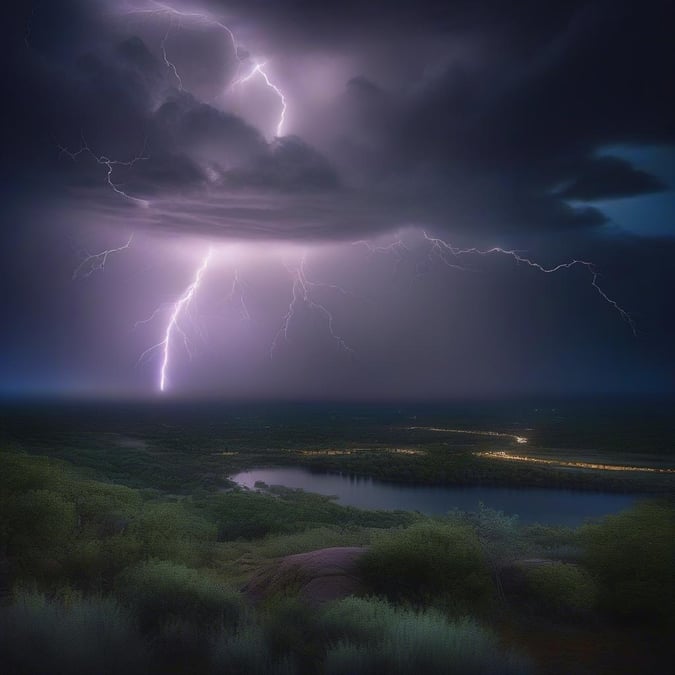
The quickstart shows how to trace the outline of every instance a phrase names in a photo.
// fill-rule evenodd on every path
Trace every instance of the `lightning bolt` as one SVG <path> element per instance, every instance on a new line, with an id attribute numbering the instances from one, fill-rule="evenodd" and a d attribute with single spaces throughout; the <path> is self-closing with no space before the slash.
<path id="1" fill-rule="evenodd" d="M 145 152 L 147 140 L 144 141 L 142 153 L 128 161 L 116 160 L 112 159 L 104 155 L 97 155 L 90 147 L 82 135 L 80 148 L 76 151 L 71 151 L 63 146 L 59 145 L 60 154 L 65 154 L 75 161 L 78 157 L 84 153 L 89 155 L 100 165 L 107 166 L 107 183 L 113 190 L 116 193 L 122 197 L 137 204 L 142 207 L 147 208 L 150 203 L 146 200 L 130 195 L 121 189 L 121 186 L 115 183 L 112 177 L 115 166 L 133 167 L 137 162 L 149 159 L 149 157 L 142 154 Z"/>
<path id="2" fill-rule="evenodd" d="M 152 9 L 142 9 L 130 10 L 128 14 L 164 15 L 169 17 L 169 25 L 161 44 L 163 59 L 168 69 L 173 73 L 179 84 L 179 89 L 183 90 L 183 83 L 175 65 L 169 58 L 166 49 L 166 42 L 173 25 L 173 17 L 189 19 L 219 28 L 226 33 L 231 44 L 234 55 L 238 63 L 237 72 L 248 58 L 241 58 L 239 44 L 234 31 L 226 24 L 216 19 L 211 14 L 200 12 L 182 11 L 160 2 L 152 1 Z M 248 82 L 257 74 L 264 83 L 277 97 L 280 103 L 280 115 L 275 128 L 276 137 L 281 137 L 286 118 L 287 108 L 287 99 L 278 85 L 273 82 L 268 72 L 264 68 L 268 64 L 257 62 L 246 76 L 236 78 L 230 85 L 231 87 Z"/>
<path id="3" fill-rule="evenodd" d="M 201 284 L 213 252 L 213 248 L 211 246 L 195 273 L 193 280 L 178 299 L 174 303 L 166 326 L 163 340 L 144 351 L 139 358 L 139 362 L 152 352 L 158 349 L 162 351 L 162 358 L 159 376 L 159 388 L 162 392 L 166 391 L 172 339 L 175 333 L 179 334 L 183 340 L 183 344 L 190 358 L 192 356 L 187 336 L 180 324 L 180 318 L 188 309 Z M 136 325 L 150 321 L 161 309 L 157 309 L 150 318 L 137 323 Z"/>
<path id="4" fill-rule="evenodd" d="M 625 310 L 614 300 L 608 296 L 598 283 L 599 273 L 592 262 L 576 259 L 550 267 L 546 267 L 535 261 L 523 256 L 519 251 L 494 247 L 487 249 L 479 249 L 474 247 L 463 249 L 454 247 L 449 243 L 441 239 L 432 237 L 425 231 L 422 236 L 431 244 L 431 253 L 435 253 L 442 262 L 451 267 L 461 267 L 449 261 L 465 255 L 478 255 L 482 256 L 497 255 L 509 256 L 517 262 L 528 266 L 546 274 L 553 274 L 562 270 L 578 267 L 583 267 L 588 271 L 591 277 L 591 285 L 606 303 L 612 307 L 630 327 L 634 335 L 637 335 L 635 323 L 629 313 Z"/>
<path id="5" fill-rule="evenodd" d="M 74 270 L 72 276 L 72 280 L 88 277 L 96 271 L 103 271 L 109 255 L 129 248 L 133 239 L 133 234 L 131 234 L 126 243 L 119 247 L 105 250 L 94 254 L 88 254 Z"/>
<path id="6" fill-rule="evenodd" d="M 312 289 L 319 287 L 336 288 L 345 293 L 342 289 L 331 284 L 325 284 L 309 280 L 306 274 L 306 254 L 304 254 L 296 268 L 288 268 L 293 280 L 291 298 L 287 312 L 283 317 L 281 326 L 274 338 L 270 348 L 270 358 L 272 359 L 282 337 L 287 343 L 289 339 L 289 330 L 298 309 L 302 306 L 319 313 L 325 318 L 328 331 L 331 337 L 339 349 L 353 355 L 354 351 L 334 329 L 334 318 L 331 312 L 322 304 L 312 299 Z"/>
<path id="7" fill-rule="evenodd" d="M 276 126 L 276 136 L 281 137 L 287 109 L 287 104 L 285 96 L 278 86 L 271 81 L 267 72 L 263 69 L 267 63 L 256 63 L 251 71 L 247 75 L 236 80 L 232 84 L 233 87 L 247 82 L 252 79 L 255 75 L 259 74 L 266 85 L 276 94 L 280 101 L 281 105 L 281 110 L 279 120 Z"/>
<path id="8" fill-rule="evenodd" d="M 235 269 L 233 280 L 230 292 L 227 298 L 227 302 L 234 303 L 235 301 L 235 296 L 238 300 L 240 317 L 245 320 L 250 320 L 250 314 L 245 301 L 244 290 L 242 283 L 239 276 L 239 270 Z"/>
<path id="9" fill-rule="evenodd" d="M 179 91 L 183 91 L 183 82 L 174 63 L 169 59 L 166 48 L 166 43 L 169 37 L 171 30 L 173 27 L 174 16 L 172 13 L 169 17 L 169 22 L 166 33 L 160 43 L 163 59 L 170 72 L 172 72 L 177 81 Z"/>
<path id="10" fill-rule="evenodd" d="M 377 254 L 385 255 L 388 254 L 393 254 L 395 262 L 395 270 L 398 272 L 406 257 L 411 251 L 403 242 L 399 237 L 393 242 L 385 246 L 377 246 L 366 240 L 360 240 L 352 242 L 352 245 L 361 245 L 367 248 L 370 256 Z"/>

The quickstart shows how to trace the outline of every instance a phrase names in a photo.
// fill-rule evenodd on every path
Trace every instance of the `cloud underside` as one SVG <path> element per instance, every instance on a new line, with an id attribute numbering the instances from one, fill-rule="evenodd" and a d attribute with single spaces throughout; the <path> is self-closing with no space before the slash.
<path id="1" fill-rule="evenodd" d="M 42 37 L 51 15 L 36 13 L 30 55 L 14 78 L 29 92 L 8 105 L 23 133 L 10 148 L 20 165 L 28 145 L 49 156 L 43 170 L 59 176 L 64 197 L 77 196 L 73 209 L 113 223 L 215 236 L 293 239 L 362 239 L 386 229 L 414 225 L 471 233 L 560 231 L 594 227 L 608 220 L 592 202 L 647 194 L 669 189 L 662 181 L 621 157 L 602 154 L 604 148 L 621 144 L 674 145 L 675 111 L 669 90 L 674 63 L 665 34 L 667 3 L 647 2 L 632 14 L 628 3 L 586 2 L 545 4 L 522 2 L 522 12 L 503 13 L 498 2 L 476 3 L 423 3 L 417 21 L 412 17 L 405 54 L 400 52 L 405 3 L 377 4 L 379 13 L 367 10 L 360 23 L 350 23 L 362 9 L 351 3 L 322 3 L 322 12 L 298 12 L 298 3 L 228 3 L 235 25 L 256 25 L 256 44 L 268 44 L 280 64 L 278 77 L 288 95 L 292 134 L 272 139 L 279 101 L 261 87 L 230 93 L 234 76 L 254 62 L 233 51 L 221 31 L 208 31 L 208 20 L 193 27 L 187 19 L 169 33 L 166 12 L 123 17 L 110 2 L 107 22 L 83 9 L 66 57 Z M 353 71 L 325 83 L 331 94 L 318 103 L 304 80 L 321 50 L 334 61 L 343 58 Z M 162 36 L 181 78 L 182 90 L 160 51 Z M 72 153 L 88 148 L 72 158 L 44 142 L 52 137 Z M 106 160 L 127 161 L 135 157 L 134 165 L 113 164 L 109 184 Z M 209 16 L 218 17 L 223 4 L 212 3 Z M 210 91 L 227 93 L 217 100 L 207 100 Z M 378 57 L 372 42 L 391 58 Z"/>

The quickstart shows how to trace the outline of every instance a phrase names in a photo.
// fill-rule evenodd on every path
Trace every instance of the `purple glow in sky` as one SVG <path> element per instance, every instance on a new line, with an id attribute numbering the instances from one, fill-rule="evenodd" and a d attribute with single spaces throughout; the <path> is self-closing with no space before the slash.
<path id="1" fill-rule="evenodd" d="M 647 3 L 637 14 L 628 3 L 596 0 L 540 5 L 529 0 L 510 10 L 491 0 L 411 3 L 400 0 L 373 3 L 240 0 L 100 0 L 37 4 L 29 16 L 16 12 L 18 28 L 9 44 L 17 67 L 6 84 L 18 93 L 4 111 L 15 134 L 5 147 L 12 175 L 4 190 L 5 269 L 16 292 L 5 300 L 4 315 L 14 318 L 4 338 L 3 378 L 12 390 L 58 381 L 64 391 L 194 394 L 257 397 L 421 397 L 539 391 L 669 390 L 674 379 L 673 324 L 668 308 L 675 244 L 662 225 L 673 194 L 661 168 L 675 152 L 675 107 L 667 86 L 674 72 L 661 2 Z M 620 204 L 630 211 L 630 229 L 620 228 Z M 43 271 L 40 280 L 29 275 L 22 259 Z"/>

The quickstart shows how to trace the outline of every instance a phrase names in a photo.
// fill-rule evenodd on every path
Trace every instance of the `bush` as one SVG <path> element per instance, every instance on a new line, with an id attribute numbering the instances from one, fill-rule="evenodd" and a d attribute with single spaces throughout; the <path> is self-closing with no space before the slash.
<path id="1" fill-rule="evenodd" d="M 292 675 L 298 671 L 294 668 L 292 662 L 287 658 L 274 659 L 269 652 L 263 631 L 259 626 L 249 625 L 229 634 L 222 632 L 213 644 L 211 653 L 212 669 L 213 674 L 232 675 Z"/>
<path id="2" fill-rule="evenodd" d="M 271 654 L 275 657 L 289 659 L 296 663 L 301 673 L 311 673 L 316 671 L 321 660 L 323 648 L 321 642 L 321 637 L 317 625 L 315 613 L 305 604 L 296 597 L 278 597 L 266 603 L 263 624 L 265 639 Z"/>
<path id="3" fill-rule="evenodd" d="M 118 578 L 117 586 L 121 596 L 137 610 L 141 626 L 144 631 L 155 631 L 164 623 L 178 620 L 192 622 L 204 628 L 236 625 L 241 615 L 242 605 L 239 594 L 227 589 L 199 571 L 169 561 L 152 561 L 140 565 L 125 572 Z"/>
<path id="4" fill-rule="evenodd" d="M 8 673 L 32 675 L 90 675 L 94 673 L 102 675 L 147 673 L 147 653 L 144 645 L 136 632 L 134 624 L 122 609 L 113 601 L 104 599 L 75 599 L 65 606 L 47 601 L 43 595 L 23 594 L 14 605 L 0 610 L 0 662 Z"/>
<path id="5" fill-rule="evenodd" d="M 7 553 L 16 560 L 19 573 L 41 579 L 57 576 L 60 572 L 64 552 L 74 536 L 76 523 L 75 506 L 60 495 L 49 490 L 39 490 L 35 489 L 15 496 L 6 506 L 3 516 L 5 522 L 3 527 Z"/>
<path id="6" fill-rule="evenodd" d="M 428 522 L 418 524 L 392 535 L 384 537 L 373 545 L 360 559 L 359 566 L 367 587 L 374 593 L 398 601 L 402 600 L 418 604 L 436 604 L 441 603 L 449 609 L 462 613 L 485 607 L 492 597 L 494 588 L 477 536 L 469 526 L 450 522 Z"/>
<path id="7" fill-rule="evenodd" d="M 597 595 L 597 587 L 589 573 L 584 569 L 576 565 L 559 562 L 538 566 L 527 571 L 527 579 L 535 610 L 543 613 L 561 616 L 568 616 L 591 611 L 595 607 Z"/>
<path id="8" fill-rule="evenodd" d="M 114 578 L 126 568 L 139 562 L 143 557 L 143 546 L 139 540 L 130 535 L 116 535 L 102 539 L 87 539 L 75 541 L 64 562 L 64 572 L 67 577 L 80 588 L 91 590 L 96 589 L 111 590 Z"/>
<path id="9" fill-rule="evenodd" d="M 521 555 L 525 549 L 525 544 L 522 537 L 522 531 L 519 525 L 519 517 L 515 515 L 510 516 L 501 511 L 487 507 L 481 502 L 477 511 L 465 512 L 456 509 L 448 513 L 449 520 L 465 524 L 471 527 L 476 535 L 485 555 L 494 568 Z"/>
<path id="10" fill-rule="evenodd" d="M 367 511 L 339 505 L 331 498 L 302 491 L 279 487 L 274 487 L 271 494 L 254 493 L 236 490 L 228 493 L 211 496 L 205 503 L 208 511 L 218 524 L 218 540 L 223 541 L 242 539 L 255 539 L 274 534 L 290 534 L 322 526 L 333 526 L 337 523 L 344 527 L 354 526 L 387 528 L 413 522 L 417 516 L 403 512 Z"/>
<path id="11" fill-rule="evenodd" d="M 183 501 L 174 502 L 162 501 L 146 503 L 139 519 L 130 525 L 129 533 L 143 541 L 146 556 L 174 560 L 182 563 L 199 565 L 207 559 L 216 540 L 217 529 L 216 524 L 205 519 L 191 503 Z"/>
<path id="12" fill-rule="evenodd" d="M 585 563 L 599 584 L 599 599 L 601 607 L 621 618 L 630 620 L 651 621 L 675 620 L 675 507 L 671 504 L 660 502 L 642 502 L 632 509 L 616 515 L 608 516 L 599 524 L 585 526 L 581 533 Z"/>
<path id="13" fill-rule="evenodd" d="M 353 675 L 389 673 L 393 675 L 415 673 L 457 675 L 503 675 L 529 672 L 528 665 L 523 659 L 510 652 L 502 651 L 494 634 L 470 620 L 465 619 L 452 623 L 433 610 L 419 613 L 394 607 L 383 601 L 349 598 L 338 603 L 326 611 L 323 620 L 324 630 L 337 636 L 342 635 L 328 650 L 325 662 L 326 675 L 347 673 Z"/>

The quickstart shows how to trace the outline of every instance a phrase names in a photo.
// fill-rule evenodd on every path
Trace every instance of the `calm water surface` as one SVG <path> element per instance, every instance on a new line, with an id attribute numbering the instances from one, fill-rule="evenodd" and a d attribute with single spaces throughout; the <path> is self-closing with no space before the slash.
<path id="1" fill-rule="evenodd" d="M 343 474 L 329 474 L 315 473 L 303 468 L 268 468 L 242 472 L 230 477 L 240 485 L 252 489 L 258 480 L 270 485 L 278 485 L 336 497 L 338 503 L 365 509 L 408 510 L 433 515 L 443 514 L 452 509 L 475 510 L 480 502 L 491 508 L 503 511 L 508 515 L 518 514 L 523 523 L 535 522 L 575 526 L 590 518 L 596 518 L 628 508 L 641 497 L 631 495 L 543 488 L 464 487 L 444 486 L 418 486 L 387 483 L 371 479 Z"/>

